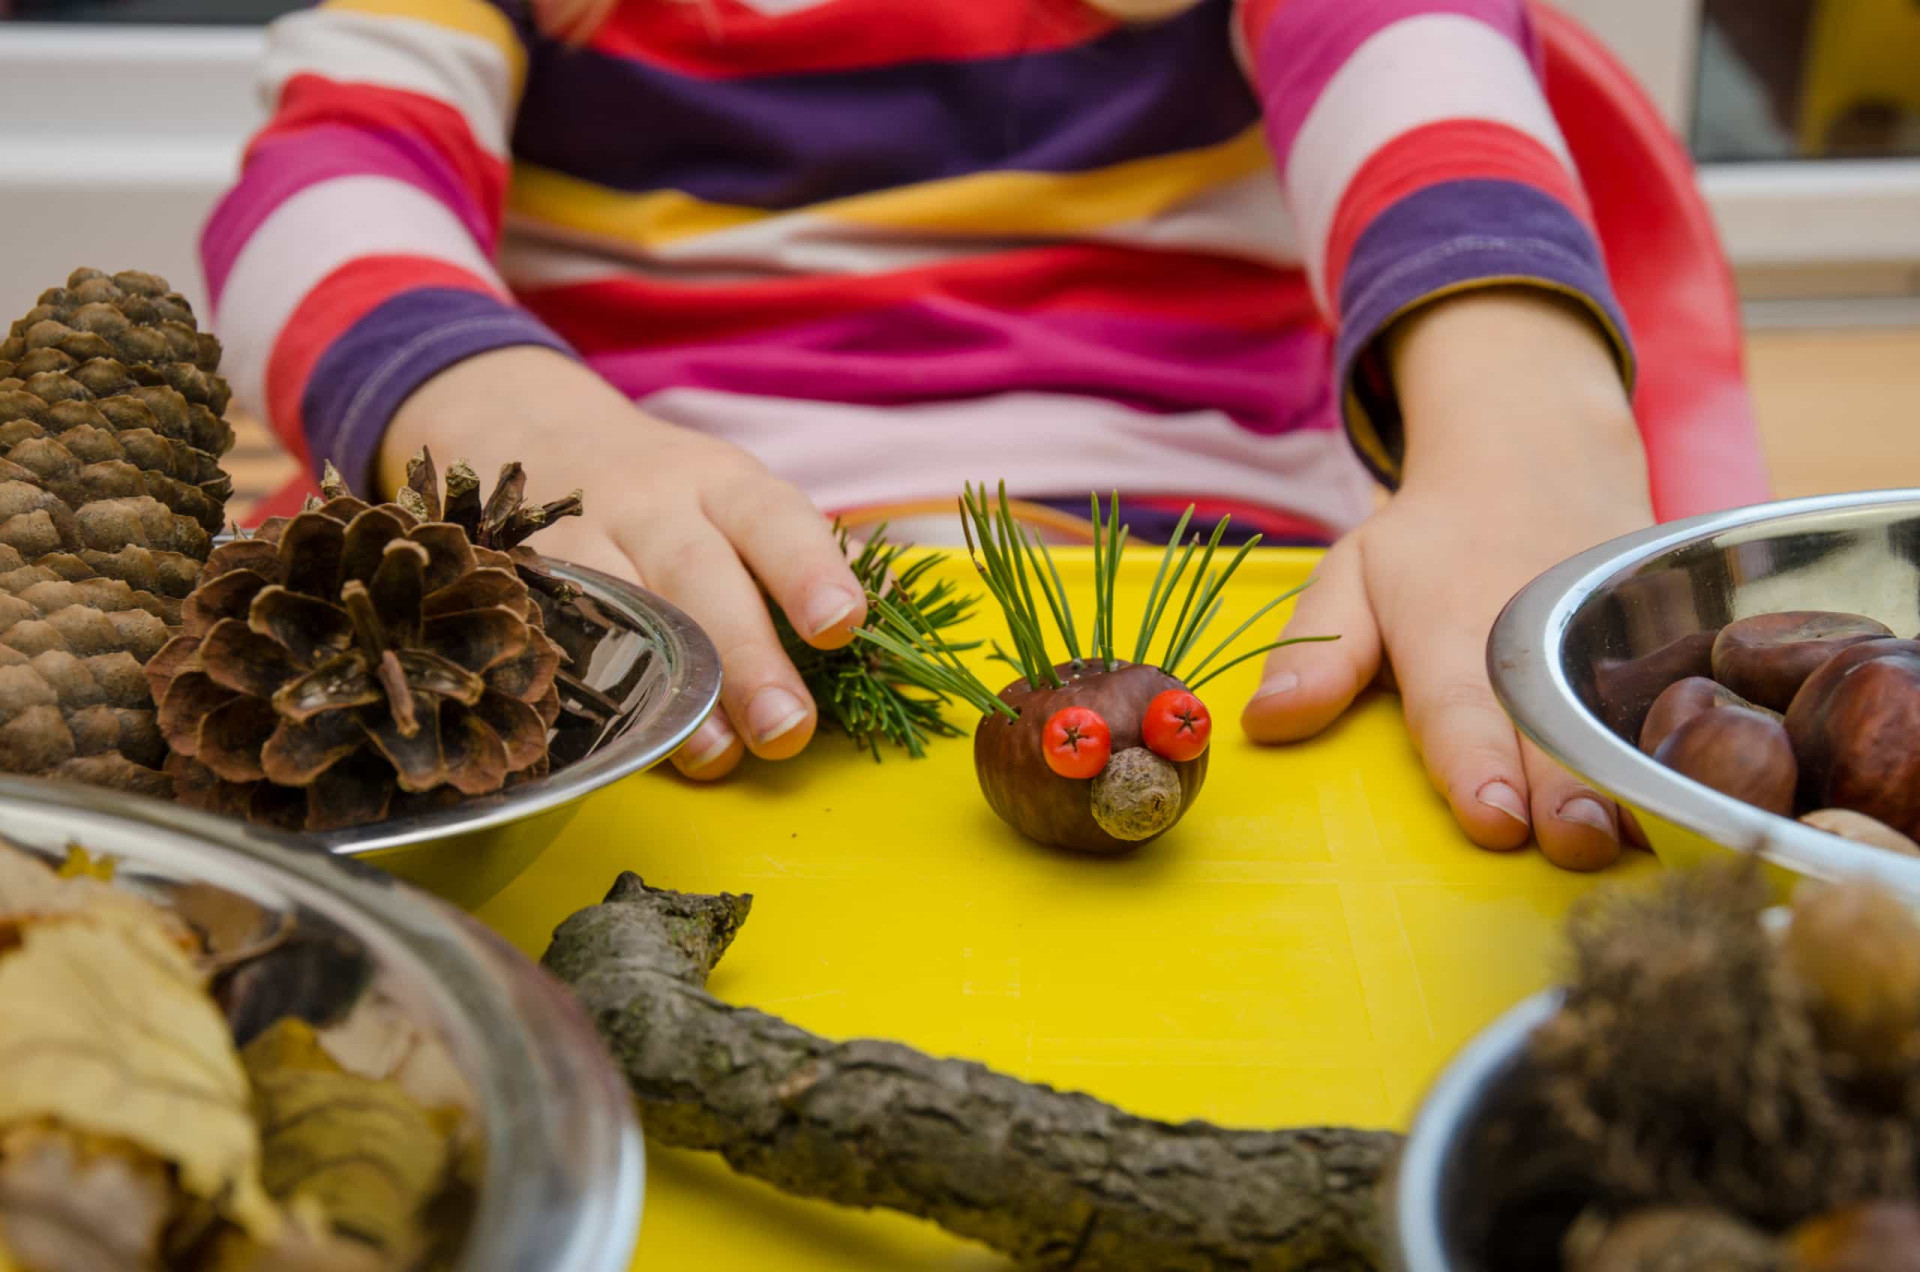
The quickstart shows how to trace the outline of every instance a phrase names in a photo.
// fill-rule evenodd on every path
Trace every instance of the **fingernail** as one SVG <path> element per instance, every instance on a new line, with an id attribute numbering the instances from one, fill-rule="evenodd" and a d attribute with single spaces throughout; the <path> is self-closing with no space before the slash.
<path id="1" fill-rule="evenodd" d="M 1603 805 L 1594 798 L 1586 796 L 1576 796 L 1562 805 L 1557 814 L 1560 820 L 1590 827 L 1601 832 L 1611 839 L 1617 835 L 1612 819 Z"/>
<path id="2" fill-rule="evenodd" d="M 1475 795 L 1478 802 L 1507 816 L 1523 826 L 1530 824 L 1525 805 L 1515 788 L 1503 780 L 1496 779 L 1483 785 Z"/>
<path id="3" fill-rule="evenodd" d="M 806 616 L 809 636 L 817 636 L 835 627 L 856 610 L 859 604 L 859 598 L 844 588 L 830 587 L 816 592 L 807 603 Z"/>
<path id="4" fill-rule="evenodd" d="M 785 735 L 801 725 L 807 717 L 807 709 L 792 693 L 780 687 L 769 687 L 759 692 L 750 703 L 747 714 L 747 721 L 757 743 L 764 745 Z"/>
<path id="5" fill-rule="evenodd" d="M 1254 700 L 1258 700 L 1290 693 L 1299 687 L 1300 679 L 1296 673 L 1286 672 L 1263 684 L 1254 696 Z"/>
<path id="6" fill-rule="evenodd" d="M 692 773 L 697 772 L 711 765 L 728 752 L 734 741 L 731 732 L 717 721 L 710 718 L 682 748 L 680 754 L 680 766 L 683 772 Z"/>

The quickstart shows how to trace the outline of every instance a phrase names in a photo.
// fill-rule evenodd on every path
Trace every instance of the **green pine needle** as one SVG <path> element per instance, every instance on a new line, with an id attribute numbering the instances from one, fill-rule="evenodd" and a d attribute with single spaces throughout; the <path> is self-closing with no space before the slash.
<path id="1" fill-rule="evenodd" d="M 1103 510 L 1097 493 L 1090 497 L 1093 531 L 1092 627 L 1084 654 L 1070 596 L 1046 542 L 1017 522 L 1003 481 L 991 496 L 986 485 L 967 484 L 958 504 L 969 558 L 1007 624 L 1008 648 L 993 641 L 989 660 L 1009 665 L 1034 688 L 1056 688 L 1063 684 L 1044 627 L 1049 617 L 1077 673 L 1084 661 L 1117 668 L 1115 617 L 1118 573 L 1130 530 L 1120 522 L 1117 491 Z M 841 725 L 878 754 L 873 738 L 883 737 L 921 755 L 925 738 L 958 733 L 939 712 L 943 703 L 958 699 L 984 714 L 1019 717 L 958 655 L 983 643 L 953 644 L 942 633 L 969 615 L 976 598 L 961 598 L 945 580 L 922 589 L 923 577 L 939 558 L 925 558 L 899 576 L 887 593 L 872 595 L 873 618 L 857 635 L 859 673 L 841 695 L 858 710 L 854 726 Z M 1132 651 L 1134 663 L 1146 662 L 1176 594 L 1181 597 L 1158 665 L 1176 678 L 1224 606 L 1229 582 L 1261 539 L 1253 535 L 1217 568 L 1212 565 L 1231 521 L 1222 517 L 1202 544 L 1199 533 L 1187 534 L 1195 510 L 1190 506 L 1175 526 L 1150 587 Z M 1266 602 L 1205 653 L 1187 674 L 1193 691 L 1246 660 L 1291 644 L 1337 640 L 1337 635 L 1282 638 L 1227 657 L 1236 642 L 1279 605 L 1299 594 L 1304 584 Z M 880 587 L 900 551 L 877 537 L 854 566 L 871 593 Z M 833 657 L 790 642 L 789 653 L 812 662 Z M 824 705 L 841 699 L 808 682 Z M 908 695 L 902 687 L 918 688 L 931 697 Z"/>
<path id="2" fill-rule="evenodd" d="M 868 639 L 833 650 L 819 650 L 805 642 L 777 606 L 769 606 L 782 646 L 818 705 L 822 720 L 844 733 L 879 761 L 882 742 L 905 750 L 913 759 L 923 757 L 930 738 L 960 736 L 961 730 L 946 718 L 943 708 L 956 696 L 944 677 L 930 673 L 919 650 L 897 643 L 891 648 Z M 949 579 L 928 580 L 942 558 L 927 554 L 904 568 L 897 568 L 905 547 L 887 542 L 883 525 L 848 562 L 857 580 L 870 595 L 911 611 L 928 631 L 939 634 L 966 620 L 976 608 L 979 598 L 962 594 Z M 844 527 L 836 527 L 842 551 L 849 551 L 849 535 Z M 974 648 L 975 644 L 947 645 L 956 652 Z"/>

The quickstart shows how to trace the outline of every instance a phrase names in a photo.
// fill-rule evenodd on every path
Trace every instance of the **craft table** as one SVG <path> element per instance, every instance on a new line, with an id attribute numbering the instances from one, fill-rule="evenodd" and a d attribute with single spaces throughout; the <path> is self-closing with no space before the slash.
<path id="1" fill-rule="evenodd" d="M 881 763 L 826 734 L 800 760 L 748 766 L 726 784 L 702 789 L 662 771 L 638 776 L 589 800 L 560 841 L 478 914 L 534 958 L 566 915 L 598 901 L 621 869 L 679 890 L 752 892 L 753 914 L 710 984 L 720 998 L 770 1011 L 828 1037 L 889 1036 L 935 1054 L 970 1057 L 1025 1078 L 1088 1091 L 1143 1115 L 1251 1126 L 1327 1123 L 1404 1127 L 1430 1079 L 1460 1044 L 1505 1007 L 1553 979 L 1560 955 L 1556 926 L 1571 902 L 1599 883 L 1652 872 L 1652 859 L 1637 852 L 1601 877 L 1559 873 L 1532 850 L 1497 855 L 1470 846 L 1427 781 L 1391 697 L 1375 696 L 1317 742 L 1288 748 L 1255 748 L 1239 735 L 1237 712 L 1258 681 L 1258 658 L 1206 687 L 1217 722 L 1209 780 L 1197 808 L 1171 833 L 1128 859 L 1092 860 L 1051 853 L 1015 837 L 987 808 L 973 781 L 970 740 L 942 740 L 918 763 L 892 753 Z M 716 1272 L 886 1272 L 1004 1269 L 1003 1261 L 914 1220 L 790 1199 L 698 1155 L 649 1147 L 647 1197 L 635 1269 L 709 1268 Z M 1235 578 L 1215 639 L 1273 595 L 1305 579 L 1317 556 L 1299 551 L 1255 551 Z M 1136 547 L 1121 572 L 1119 631 L 1133 632 L 1159 553 Z M 1068 551 L 1058 561 L 1076 599 L 1089 595 L 1090 555 Z M 980 619 L 976 635 L 1005 637 L 996 620 Z M 964 561 L 942 566 L 974 588 Z"/>

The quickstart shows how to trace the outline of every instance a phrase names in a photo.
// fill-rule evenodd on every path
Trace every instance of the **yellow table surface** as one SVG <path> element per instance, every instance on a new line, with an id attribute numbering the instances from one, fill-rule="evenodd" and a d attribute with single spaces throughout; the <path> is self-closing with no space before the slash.
<path id="1" fill-rule="evenodd" d="M 832 1037 L 882 1036 L 1105 1098 L 1143 1115 L 1257 1127 L 1317 1123 L 1404 1127 L 1427 1084 L 1461 1043 L 1503 1009 L 1553 979 L 1561 957 L 1556 926 L 1570 903 L 1598 883 L 1654 870 L 1641 853 L 1599 878 L 1558 873 L 1533 851 L 1492 855 L 1466 842 L 1424 776 L 1392 697 L 1374 697 L 1319 741 L 1290 748 L 1255 748 L 1241 737 L 1236 716 L 1258 680 L 1258 658 L 1206 686 L 1217 724 L 1208 783 L 1195 810 L 1170 834 L 1123 861 L 1063 857 L 1022 840 L 996 819 L 976 790 L 968 740 L 939 741 L 923 762 L 892 755 L 880 764 L 826 734 L 798 761 L 750 765 L 722 787 L 698 788 L 662 771 L 636 777 L 591 799 L 556 845 L 479 915 L 533 957 L 568 913 L 598 901 L 621 869 L 674 889 L 754 893 L 752 918 L 710 984 L 714 993 Z M 918 1221 L 794 1200 L 732 1174 L 715 1159 L 651 1146 L 637 1269 L 711 1268 L 719 1272 L 900 1272 L 906 1269 L 1001 1269 L 1003 1262 Z M 1298 551 L 1256 551 L 1235 578 L 1215 639 L 1274 594 L 1306 578 L 1317 557 Z M 1159 553 L 1136 548 L 1121 575 L 1119 631 L 1133 632 Z M 1071 551 L 1058 559 L 1074 597 L 1087 595 L 1091 556 Z M 971 585 L 970 565 L 942 566 Z"/>

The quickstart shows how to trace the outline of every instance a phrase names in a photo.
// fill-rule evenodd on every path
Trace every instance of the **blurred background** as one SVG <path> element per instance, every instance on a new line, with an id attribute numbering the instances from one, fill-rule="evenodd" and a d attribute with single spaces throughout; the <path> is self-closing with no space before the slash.
<path id="1" fill-rule="evenodd" d="M 1693 155 L 1743 297 L 1751 380 L 1779 493 L 1786 495 L 1920 483 L 1920 0 L 1562 0 L 1629 68 Z M 0 251 L 0 313 L 17 312 L 77 262 L 161 271 L 199 303 L 193 244 L 206 210 L 234 168 L 240 144 L 263 115 L 251 84 L 262 24 L 298 5 L 290 0 L 0 0 Z M 248 428 L 235 479 L 245 490 L 266 489 L 288 464 L 261 430 Z"/>

